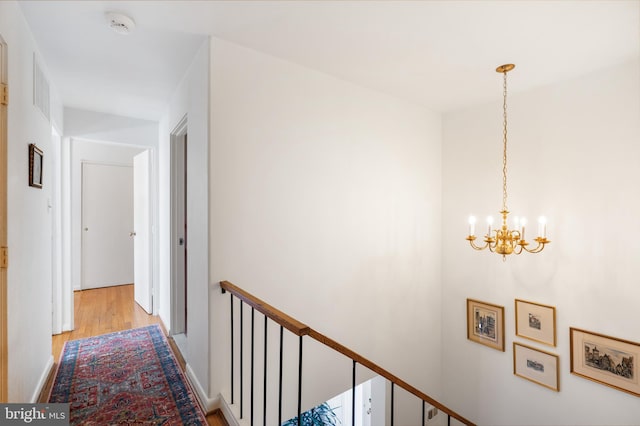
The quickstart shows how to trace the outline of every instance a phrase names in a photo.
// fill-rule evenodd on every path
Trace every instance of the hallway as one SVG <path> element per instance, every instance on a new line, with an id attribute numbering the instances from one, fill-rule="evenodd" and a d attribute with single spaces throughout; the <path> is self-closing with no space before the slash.
<path id="1" fill-rule="evenodd" d="M 79 339 L 154 324 L 162 324 L 158 316 L 149 315 L 134 302 L 134 284 L 115 286 L 74 292 L 74 318 L 75 327 L 73 331 L 52 336 L 52 354 L 57 365 L 63 346 L 66 341 Z"/>
<path id="2" fill-rule="evenodd" d="M 159 324 L 165 332 L 164 326 L 159 317 L 147 314 L 134 300 L 134 284 L 94 289 L 74 292 L 74 309 L 75 327 L 73 331 L 52 336 L 52 353 L 56 363 L 40 397 L 39 402 L 46 402 L 52 384 L 63 347 L 67 341 L 85 338 L 118 331 L 147 326 L 153 324 Z M 208 424 L 214 426 L 227 426 L 227 424 L 217 412 L 207 415 Z M 183 359 L 177 352 L 172 339 L 168 338 L 183 372 L 185 367 Z"/>

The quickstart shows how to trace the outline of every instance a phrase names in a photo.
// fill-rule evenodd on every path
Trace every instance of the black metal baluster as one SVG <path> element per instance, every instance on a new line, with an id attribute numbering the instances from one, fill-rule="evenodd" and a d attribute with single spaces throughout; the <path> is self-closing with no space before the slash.
<path id="1" fill-rule="evenodd" d="M 251 426 L 253 426 L 254 416 L 254 326 L 255 308 L 252 307 L 251 316 L 251 357 L 250 378 L 251 382 L 250 387 L 250 422 Z"/>
<path id="2" fill-rule="evenodd" d="M 264 377 L 263 390 L 263 425 L 266 426 L 266 418 L 267 396 L 267 322 L 268 318 L 265 314 L 264 321 L 264 371 L 263 369 L 264 374 L 263 379 Z"/>
<path id="3" fill-rule="evenodd" d="M 353 360 L 352 381 L 352 426 L 355 426 L 355 402 L 356 382 L 356 362 L 357 361 Z"/>
<path id="4" fill-rule="evenodd" d="M 231 323 L 231 404 L 234 405 L 234 315 L 234 311 L 233 294 L 230 293 L 230 301 Z"/>
<path id="5" fill-rule="evenodd" d="M 279 391 L 278 414 L 278 426 L 282 425 L 282 388 L 283 366 L 283 327 L 281 324 L 280 329 L 279 354 Z"/>
<path id="6" fill-rule="evenodd" d="M 422 400 L 422 421 L 421 425 L 425 425 L 425 402 L 426 401 Z"/>
<path id="7" fill-rule="evenodd" d="M 447 422 L 448 426 L 452 425 L 451 424 L 451 416 L 452 415 L 448 414 L 448 424 Z"/>
<path id="8" fill-rule="evenodd" d="M 394 386 L 395 386 L 394 382 L 391 382 L 391 425 L 392 426 L 394 425 Z"/>
<path id="9" fill-rule="evenodd" d="M 243 419 L 243 363 L 244 365 L 243 358 L 243 316 L 243 308 L 244 302 L 240 299 L 240 419 Z"/>
<path id="10" fill-rule="evenodd" d="M 301 410 L 302 404 L 301 406 L 302 396 L 302 365 L 303 343 L 303 336 L 299 336 L 299 356 L 298 379 L 298 404 L 297 408 L 298 414 L 298 426 L 301 426 Z"/>

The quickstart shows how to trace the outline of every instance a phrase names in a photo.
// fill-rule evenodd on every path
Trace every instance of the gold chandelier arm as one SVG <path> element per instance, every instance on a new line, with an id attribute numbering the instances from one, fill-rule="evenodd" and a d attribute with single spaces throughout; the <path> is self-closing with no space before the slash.
<path id="1" fill-rule="evenodd" d="M 544 249 L 545 245 L 551 243 L 549 242 L 552 242 L 545 238 L 541 237 L 538 237 L 533 240 L 537 242 L 537 246 L 531 249 L 527 249 L 526 244 L 520 244 L 521 248 L 523 249 L 529 253 L 538 253 L 542 251 Z"/>
<path id="2" fill-rule="evenodd" d="M 470 242 L 471 247 L 479 251 L 484 250 L 488 248 L 492 251 L 491 244 L 492 241 L 493 243 L 493 238 L 486 238 L 485 236 L 485 243 L 483 246 L 479 246 L 474 243 L 477 237 L 473 236 L 469 236 L 465 239 Z"/>
<path id="3" fill-rule="evenodd" d="M 519 243 L 515 246 L 513 253 L 517 255 L 521 254 L 525 246 Z"/>

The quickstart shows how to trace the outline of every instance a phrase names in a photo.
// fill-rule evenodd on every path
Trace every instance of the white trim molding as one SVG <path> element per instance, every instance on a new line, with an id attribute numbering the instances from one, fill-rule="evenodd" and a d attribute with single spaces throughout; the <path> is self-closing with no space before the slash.
<path id="1" fill-rule="evenodd" d="M 185 370 L 187 379 L 192 388 L 194 389 L 198 402 L 205 413 L 210 413 L 219 407 L 219 397 L 209 398 L 207 394 L 202 386 L 196 377 L 190 365 L 186 363 Z"/>
<path id="2" fill-rule="evenodd" d="M 54 365 L 54 358 L 52 354 L 48 360 L 46 365 L 39 379 L 36 387 L 30 399 L 30 403 L 38 403 L 40 395 L 43 390 L 45 385 Z"/>

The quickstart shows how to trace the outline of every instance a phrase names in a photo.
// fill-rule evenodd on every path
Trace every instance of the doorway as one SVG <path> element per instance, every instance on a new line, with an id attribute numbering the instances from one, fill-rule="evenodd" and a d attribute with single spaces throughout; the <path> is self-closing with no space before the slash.
<path id="1" fill-rule="evenodd" d="M 186 115 L 171 134 L 171 263 L 172 267 L 171 286 L 171 333 L 182 352 L 183 347 L 188 328 L 187 319 L 187 295 L 188 287 L 187 264 L 188 249 L 187 228 L 187 165 L 187 120 Z"/>
<path id="2" fill-rule="evenodd" d="M 61 207 L 62 229 L 62 249 L 58 260 L 63 277 L 61 289 L 61 298 L 53 297 L 52 303 L 62 303 L 55 307 L 62 317 L 62 333 L 74 330 L 75 322 L 74 292 L 92 288 L 133 284 L 140 281 L 136 276 L 135 236 L 131 234 L 138 234 L 134 220 L 134 177 L 135 156 L 146 151 L 146 165 L 141 185 L 148 193 L 144 198 L 146 223 L 143 227 L 138 224 L 138 229 L 147 229 L 148 243 L 141 243 L 141 247 L 147 247 L 147 251 L 144 255 L 148 265 L 141 268 L 147 272 L 147 294 L 140 297 L 140 307 L 147 301 L 146 311 L 157 315 L 154 293 L 158 288 L 154 285 L 155 275 L 157 242 L 154 236 L 157 195 L 157 179 L 154 173 L 156 169 L 154 150 L 144 145 L 126 145 L 121 143 L 68 137 L 62 139 L 60 154 Z M 128 246 L 125 250 L 129 253 L 124 261 L 120 261 L 105 257 L 95 262 L 101 267 L 115 269 L 120 277 L 107 281 L 103 281 L 101 285 L 85 285 L 85 278 L 95 275 L 92 271 L 87 275 L 83 250 L 89 236 L 96 236 L 96 226 L 102 226 L 101 221 L 91 226 L 84 217 L 88 207 L 95 210 L 96 206 L 86 206 L 87 200 L 82 193 L 94 186 L 86 187 L 83 182 L 86 169 L 93 166 L 107 168 L 126 168 L 131 177 L 127 178 L 128 183 L 120 191 L 129 194 L 131 207 L 127 219 L 122 221 L 127 224 L 117 232 Z M 106 191 L 99 189 L 92 192 L 91 196 L 101 196 Z M 130 264 L 127 275 L 122 275 L 124 263 Z M 97 238 L 97 244 L 104 243 L 104 239 Z"/>
<path id="3" fill-rule="evenodd" d="M 153 271 L 152 266 L 153 260 L 151 194 L 151 150 L 144 150 L 129 158 L 133 164 L 123 163 L 82 162 L 81 172 L 82 176 L 81 211 L 82 221 L 81 290 L 130 284 L 134 283 L 135 293 L 135 301 L 148 313 L 153 313 L 152 280 Z"/>

